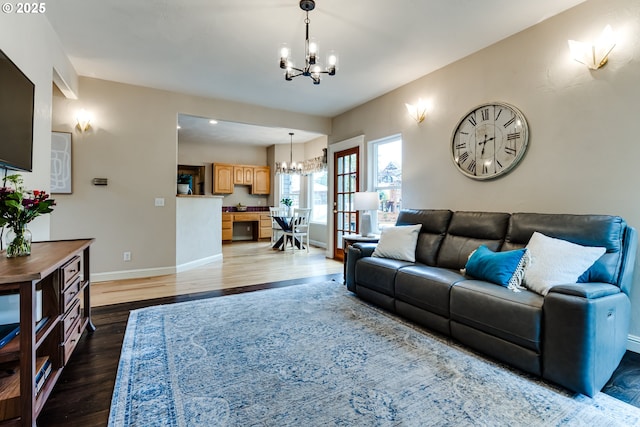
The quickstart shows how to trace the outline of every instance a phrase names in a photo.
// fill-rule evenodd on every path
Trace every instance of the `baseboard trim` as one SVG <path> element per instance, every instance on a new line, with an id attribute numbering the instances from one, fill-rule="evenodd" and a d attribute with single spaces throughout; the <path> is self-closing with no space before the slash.
<path id="1" fill-rule="evenodd" d="M 321 248 L 325 248 L 327 247 L 326 242 L 322 242 L 313 240 L 310 240 L 309 243 L 313 246 Z"/>
<path id="2" fill-rule="evenodd" d="M 640 353 L 640 337 L 638 336 L 633 335 L 629 334 L 628 336 L 627 345 L 627 350 L 637 353 Z"/>
<path id="3" fill-rule="evenodd" d="M 220 254 L 192 261 L 187 263 L 181 264 L 176 266 L 176 272 L 178 273 L 190 270 L 212 262 L 217 261 L 222 261 L 224 255 Z"/>
<path id="4" fill-rule="evenodd" d="M 223 257 L 221 253 L 213 256 L 170 267 L 129 270 L 98 273 L 91 274 L 91 279 L 92 283 L 116 280 L 134 279 L 173 274 L 190 270 L 215 261 L 221 261 Z"/>

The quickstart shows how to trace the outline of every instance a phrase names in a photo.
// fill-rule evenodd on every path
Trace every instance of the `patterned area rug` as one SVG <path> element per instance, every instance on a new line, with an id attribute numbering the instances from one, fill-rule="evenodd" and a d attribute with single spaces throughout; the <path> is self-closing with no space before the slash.
<path id="1" fill-rule="evenodd" d="M 136 310 L 131 313 L 126 332 L 111 407 L 109 426 L 445 426 L 535 426 L 566 425 L 587 426 L 640 425 L 640 410 L 601 393 L 592 399 L 571 393 L 479 356 L 461 346 L 429 333 L 361 301 L 336 282 L 289 287 Z"/>

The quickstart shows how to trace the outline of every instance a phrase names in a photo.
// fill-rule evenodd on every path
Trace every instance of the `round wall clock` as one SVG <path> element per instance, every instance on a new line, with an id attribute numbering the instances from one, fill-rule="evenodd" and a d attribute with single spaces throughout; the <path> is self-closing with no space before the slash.
<path id="1" fill-rule="evenodd" d="M 528 127 L 524 115 L 516 108 L 508 104 L 499 102 L 492 102 L 475 107 L 462 118 L 455 129 L 451 141 L 451 146 L 453 162 L 461 173 L 471 178 L 481 180 L 491 179 L 503 175 L 515 167 L 522 158 L 528 145 Z"/>

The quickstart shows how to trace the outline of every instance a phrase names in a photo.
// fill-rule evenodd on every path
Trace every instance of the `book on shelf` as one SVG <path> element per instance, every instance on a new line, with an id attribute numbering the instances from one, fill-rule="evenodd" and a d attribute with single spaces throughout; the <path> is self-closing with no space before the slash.
<path id="1" fill-rule="evenodd" d="M 14 361 L 2 365 L 2 369 L 0 369 L 0 420 L 6 420 L 20 416 L 20 361 Z M 36 357 L 36 367 L 35 374 L 36 390 L 41 390 L 52 371 L 53 368 L 48 357 Z"/>
<path id="2" fill-rule="evenodd" d="M 52 370 L 52 366 L 50 361 L 47 357 L 43 364 L 38 368 L 37 367 L 37 372 L 35 378 L 35 385 L 36 395 L 39 393 L 46 381 L 50 374 Z"/>
<path id="3" fill-rule="evenodd" d="M 0 325 L 0 348 L 2 348 L 8 344 L 12 339 L 19 335 L 20 329 L 19 323 L 13 323 L 7 324 Z M 41 319 L 36 323 L 35 328 L 35 333 L 39 332 L 48 322 L 49 318 L 48 316 Z"/>
<path id="4" fill-rule="evenodd" d="M 18 335 L 20 328 L 18 323 L 12 323 L 8 324 L 0 325 L 0 348 L 4 347 L 7 344 L 15 337 Z"/>

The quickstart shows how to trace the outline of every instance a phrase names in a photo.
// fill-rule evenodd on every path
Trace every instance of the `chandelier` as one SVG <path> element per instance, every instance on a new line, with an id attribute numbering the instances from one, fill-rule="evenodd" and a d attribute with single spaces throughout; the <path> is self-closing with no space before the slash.
<path id="1" fill-rule="evenodd" d="M 285 162 L 276 162 L 276 174 L 281 174 L 298 175 L 302 173 L 302 168 L 298 165 L 292 160 L 292 146 L 293 142 L 292 141 L 294 133 L 289 131 L 290 139 L 290 160 L 288 164 Z"/>
<path id="2" fill-rule="evenodd" d="M 297 163 L 292 161 L 292 140 L 294 133 L 290 132 L 290 160 L 288 164 L 285 162 L 276 162 L 275 173 L 279 175 L 283 174 L 290 175 L 307 175 L 318 172 L 327 171 L 327 149 L 323 147 L 323 155 Z"/>
<path id="3" fill-rule="evenodd" d="M 300 0 L 299 5 L 302 10 L 306 12 L 306 17 L 304 21 L 306 26 L 305 45 L 305 64 L 303 68 L 297 68 L 290 58 L 291 51 L 286 44 L 281 44 L 280 55 L 280 68 L 285 70 L 285 79 L 289 81 L 298 76 L 305 76 L 310 77 L 315 85 L 320 84 L 320 74 L 326 74 L 333 76 L 336 72 L 338 59 L 337 54 L 331 50 L 327 56 L 327 66 L 324 70 L 318 62 L 319 52 L 318 45 L 314 40 L 309 38 L 309 25 L 310 21 L 308 16 L 309 12 L 315 8 L 315 0 Z"/>

